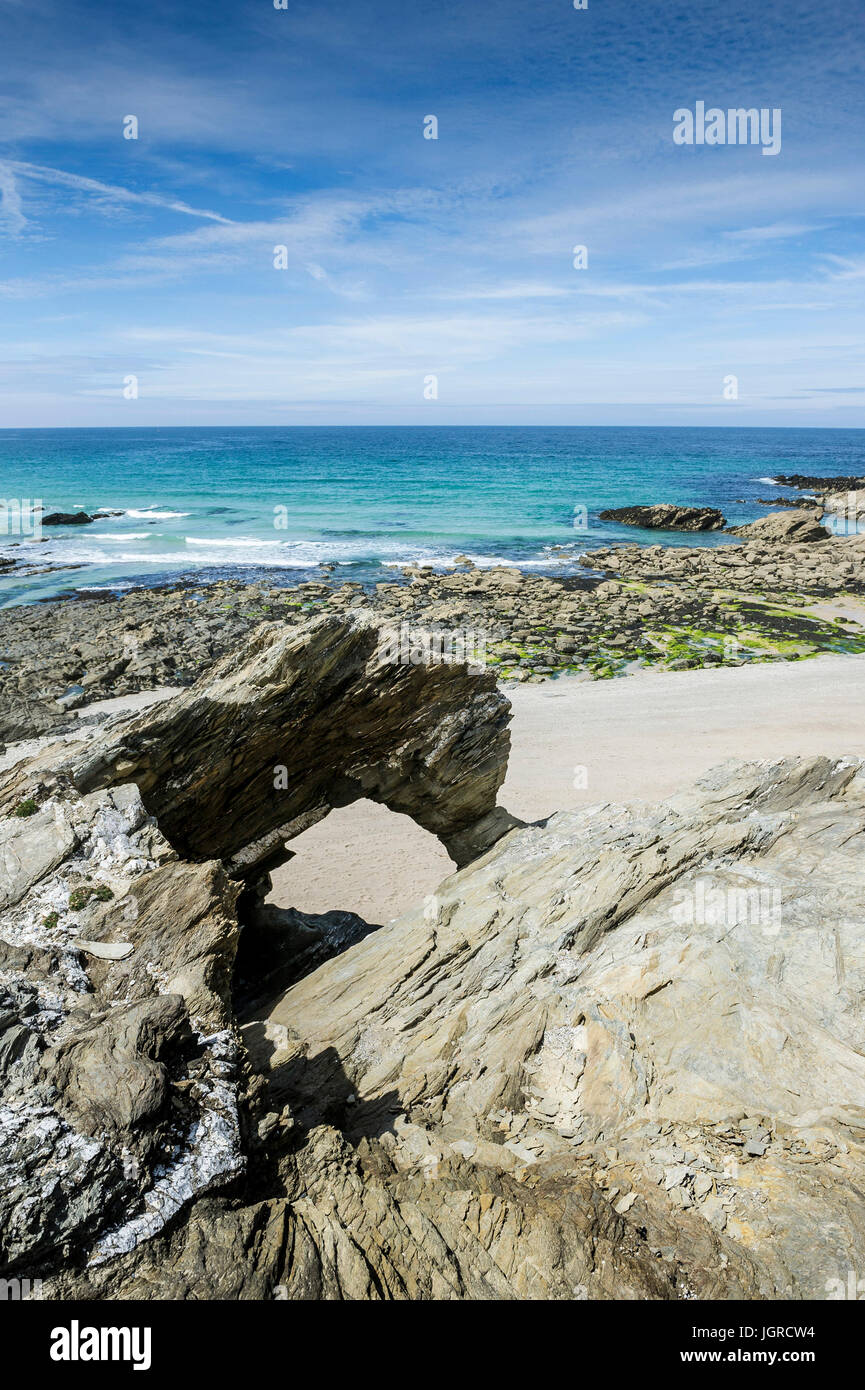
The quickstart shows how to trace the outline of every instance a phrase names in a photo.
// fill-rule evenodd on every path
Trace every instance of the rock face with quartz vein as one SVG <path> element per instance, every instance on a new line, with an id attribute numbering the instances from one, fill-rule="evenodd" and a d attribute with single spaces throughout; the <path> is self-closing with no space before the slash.
<path id="1" fill-rule="evenodd" d="M 4 875 L 5 905 L 0 918 L 0 1130 L 4 1159 L 0 1180 L 0 1268 L 38 1278 L 68 1258 L 86 1259 L 97 1237 L 123 1227 L 142 1206 L 149 1211 L 152 1234 L 179 1205 L 155 1186 L 159 1173 L 196 1174 L 186 1198 L 233 1177 L 242 1170 L 236 1090 L 238 1045 L 230 1005 L 230 979 L 237 934 L 235 904 L 238 892 L 220 863 L 182 864 L 147 814 L 136 787 L 126 784 L 82 796 L 59 782 L 31 815 L 0 817 L 0 853 L 6 847 L 5 863 L 30 867 Z M 83 936 L 89 947 L 124 943 L 104 956 L 80 945 Z M 133 1248 L 121 1240 L 114 1249 Z"/>
<path id="2" fill-rule="evenodd" d="M 316 782 L 309 803 L 367 775 L 392 797 L 415 760 L 429 793 L 416 818 L 443 826 L 448 784 L 459 812 L 443 835 L 490 815 L 489 797 L 443 760 L 456 708 L 444 698 L 444 746 L 423 695 L 468 688 L 461 668 L 413 669 L 414 715 L 406 692 L 378 683 L 352 632 L 315 625 L 307 637 L 346 740 L 348 685 L 327 675 L 354 670 L 364 742 L 357 758 L 325 763 L 327 720 L 310 671 L 298 682 L 294 718 L 285 687 L 300 658 L 278 633 L 261 635 L 240 663 L 265 728 L 260 744 L 228 670 L 217 702 L 208 682 L 173 703 L 157 715 L 97 731 L 90 746 L 67 741 L 0 784 L 0 859 L 7 877 L 0 926 L 0 1260 L 3 1272 L 44 1278 L 43 1297 L 366 1299 L 823 1298 L 865 1263 L 865 763 L 820 758 L 725 766 L 665 805 L 596 806 L 509 831 L 450 878 L 418 909 L 375 931 L 347 913 L 333 921 L 261 912 L 236 874 L 261 861 L 241 851 L 268 833 L 272 812 L 243 819 L 248 797 L 238 773 L 230 807 L 222 783 L 247 731 L 245 777 L 253 785 L 275 752 L 268 708 L 316 738 L 317 761 L 297 744 L 296 760 Z M 204 849 L 220 831 L 209 799 L 228 820 L 218 856 L 178 855 L 175 836 Z M 248 934 L 241 989 L 231 990 L 238 925 Z M 398 752 L 389 765 L 378 720 L 388 716 Z M 191 716 L 208 708 L 221 723 L 218 740 Z M 179 818 L 195 790 L 202 829 Z M 163 783 L 148 776 L 147 753 L 161 762 Z M 480 787 L 502 780 L 480 761 Z M 255 950 L 267 945 L 256 989 Z M 117 948 L 92 954 L 77 942 Z"/>
<path id="3" fill-rule="evenodd" d="M 15 761 L 0 778 L 0 1124 L 6 1161 L 0 1179 L 0 1264 L 41 1277 L 64 1250 L 95 1265 L 137 1248 L 201 1193 L 235 1180 L 244 1168 L 237 1094 L 242 1058 L 231 1005 L 239 897 L 246 885 L 252 904 L 263 887 L 262 859 L 283 850 L 282 841 L 341 801 L 368 793 L 412 814 L 464 856 L 516 823 L 494 803 L 506 769 L 509 707 L 490 678 L 449 662 L 423 667 L 379 662 L 380 633 L 356 623 L 324 619 L 296 633 L 264 627 L 241 654 L 162 709 L 62 738 Z M 337 929 L 314 949 L 301 922 L 299 932 L 311 961 L 327 957 L 344 935 Z"/>

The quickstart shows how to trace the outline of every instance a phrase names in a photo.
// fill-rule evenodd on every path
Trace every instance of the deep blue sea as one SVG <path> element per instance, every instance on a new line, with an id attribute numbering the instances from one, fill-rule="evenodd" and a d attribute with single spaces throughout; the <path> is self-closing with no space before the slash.
<path id="1" fill-rule="evenodd" d="M 180 578 L 267 577 L 276 584 L 317 577 L 321 563 L 337 564 L 334 578 L 370 582 L 397 577 L 400 562 L 445 564 L 464 553 L 480 566 L 504 563 L 553 574 L 571 568 L 569 557 L 616 540 L 672 544 L 724 544 L 724 537 L 642 532 L 598 521 L 600 509 L 660 501 L 721 506 L 731 525 L 766 514 L 750 500 L 770 493 L 776 473 L 865 475 L 865 430 L 609 427 L 266 427 L 190 428 L 0 430 L 0 500 L 41 501 L 47 511 L 114 509 L 121 515 L 79 527 L 45 528 L 43 543 L 0 534 L 0 554 L 25 555 L 48 573 L 0 578 L 0 604 L 41 599 L 69 589 L 117 589 Z"/>

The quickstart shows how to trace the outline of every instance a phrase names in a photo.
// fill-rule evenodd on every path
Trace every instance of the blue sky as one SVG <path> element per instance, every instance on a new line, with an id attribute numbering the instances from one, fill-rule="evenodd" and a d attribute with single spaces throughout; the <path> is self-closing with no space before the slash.
<path id="1" fill-rule="evenodd" d="M 864 49 L 860 1 L 740 0 L 708 6 L 669 0 L 591 0 L 582 12 L 568 0 L 288 0 L 284 11 L 268 0 L 137 5 L 0 0 L 0 426 L 327 423 L 605 423 L 865 426 Z M 775 158 L 752 146 L 675 146 L 674 110 L 706 106 L 782 108 L 782 150 Z M 122 138 L 126 115 L 138 117 L 139 139 Z M 438 117 L 438 140 L 422 138 L 426 115 Z M 588 268 L 573 268 L 576 244 L 588 247 Z M 137 377 L 138 399 L 123 399 L 123 380 Z M 727 376 L 738 378 L 738 400 L 723 397 Z M 273 268 L 276 245 L 287 247 L 287 269 Z M 424 380 L 436 376 L 438 399 L 424 399 Z"/>

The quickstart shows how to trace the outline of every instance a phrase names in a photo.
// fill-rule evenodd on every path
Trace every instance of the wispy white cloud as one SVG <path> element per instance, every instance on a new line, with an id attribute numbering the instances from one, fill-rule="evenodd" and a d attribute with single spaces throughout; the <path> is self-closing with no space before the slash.
<path id="1" fill-rule="evenodd" d="M 540 282 L 515 281 L 491 285 L 476 285 L 457 289 L 441 291 L 436 297 L 450 300 L 495 301 L 510 300 L 525 301 L 539 299 L 566 297 L 576 292 L 572 287 Z"/>
<path id="2" fill-rule="evenodd" d="M 735 242 L 754 244 L 797 238 L 825 230 L 826 223 L 775 223 L 769 225 L 729 230 L 723 233 L 724 237 Z"/>
<path id="3" fill-rule="evenodd" d="M 835 267 L 834 278 L 840 281 L 861 280 L 865 275 L 865 256 L 858 256 L 848 257 L 827 253 L 823 258 L 828 265 Z"/>
<path id="4" fill-rule="evenodd" d="M 832 6 L 816 27 L 807 0 L 768 0 L 769 14 L 737 0 L 709 19 L 681 0 L 662 8 L 605 0 L 603 30 L 567 5 L 544 7 L 527 28 L 524 0 L 497 0 L 494 25 L 480 19 L 478 8 L 448 0 L 431 28 L 397 0 L 358 0 L 325 26 L 321 6 L 227 6 L 205 27 L 171 6 L 115 25 L 104 0 L 78 8 L 47 0 L 48 8 L 22 5 L 0 38 L 13 79 L 0 96 L 2 272 L 7 370 L 19 390 L 45 380 L 48 412 L 32 419 L 66 424 L 61 402 L 113 400 L 118 371 L 141 369 L 146 401 L 171 401 L 173 423 L 198 403 L 314 401 L 415 399 L 425 371 L 441 374 L 443 400 L 482 400 L 503 415 L 515 401 L 676 401 L 683 414 L 712 399 L 724 370 L 741 373 L 741 413 L 756 399 L 786 396 L 833 406 L 831 386 L 863 379 L 852 345 L 865 307 L 861 230 L 865 194 L 849 133 L 862 125 L 861 51 Z M 782 158 L 764 161 L 751 149 L 676 149 L 671 140 L 672 110 L 704 95 L 723 104 L 784 104 Z M 133 145 L 120 136 L 123 111 L 138 112 L 142 137 Z M 440 113 L 440 140 L 423 141 L 422 115 Z M 572 266 L 572 247 L 589 246 L 588 270 Z M 277 245 L 287 247 L 286 270 L 273 266 Z M 46 311 L 40 328 L 31 299 Z"/>
<path id="5" fill-rule="evenodd" d="M 0 194 L 2 198 L 0 205 L 0 219 L 7 232 L 14 237 L 24 230 L 27 224 L 23 211 L 21 199 L 13 169 L 8 164 L 0 163 Z"/>
<path id="6" fill-rule="evenodd" d="M 77 174 L 54 168 L 18 161 L 6 161 L 3 167 L 14 182 L 15 175 L 42 183 L 65 188 L 94 197 L 100 204 L 130 204 L 162 209 L 228 226 L 232 225 L 232 220 L 212 211 L 193 207 L 181 200 L 157 193 L 135 191 L 118 185 L 105 183 Z M 21 214 L 20 196 L 17 210 Z"/>

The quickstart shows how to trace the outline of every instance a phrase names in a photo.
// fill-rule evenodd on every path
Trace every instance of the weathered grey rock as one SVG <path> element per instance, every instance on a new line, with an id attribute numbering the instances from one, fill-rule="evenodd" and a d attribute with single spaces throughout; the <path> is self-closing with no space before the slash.
<path id="1" fill-rule="evenodd" d="M 147 1230 L 156 1231 L 185 1201 L 240 1172 L 235 1035 L 230 1006 L 230 977 L 237 932 L 234 907 L 238 891 L 218 864 L 182 864 L 148 818 L 135 787 L 126 786 L 81 797 L 69 789 L 56 792 L 33 817 L 0 820 L 0 831 L 14 827 L 15 857 L 29 872 L 4 876 L 6 906 L 0 917 L 0 1137 L 4 1158 L 0 1174 L 0 1267 L 39 1275 L 65 1261 L 99 1257 L 96 1251 L 132 1248 L 137 1238 L 136 1215 L 147 1192 Z M 105 945 L 107 958 L 77 949 L 82 934 L 91 946 Z M 133 953 L 111 951 L 117 939 Z"/>
<path id="2" fill-rule="evenodd" d="M 420 1173 L 458 1152 L 477 1174 L 578 1175 L 586 1162 L 603 1165 L 606 1185 L 639 1195 L 658 1219 L 675 1224 L 677 1257 L 686 1261 L 691 1234 L 656 1183 L 646 1121 L 657 1121 L 709 1170 L 730 1207 L 719 1252 L 753 1261 L 748 1296 L 822 1297 L 825 1280 L 865 1259 L 865 1107 L 865 1028 L 858 1002 L 865 980 L 862 909 L 865 899 L 865 773 L 861 765 L 817 760 L 721 769 L 693 794 L 662 807 L 604 808 L 556 815 L 543 825 L 513 832 L 480 861 L 445 882 L 426 908 L 382 929 L 297 984 L 271 1008 L 267 1024 L 286 1029 L 285 1046 L 269 1055 L 271 1105 L 287 1097 L 302 1128 L 338 1111 L 349 1139 L 375 1134 L 403 1173 Z M 714 1130 L 755 1112 L 768 1116 L 774 1141 L 733 1176 L 743 1145 L 719 1140 Z M 699 1221 L 699 1200 L 689 1194 L 694 1159 L 672 1165 Z M 610 1165 L 601 1153 L 612 1141 L 620 1158 Z"/>
<path id="3" fill-rule="evenodd" d="M 865 518 L 865 489 L 860 488 L 847 491 L 830 493 L 823 500 L 824 511 L 830 514 L 830 526 L 838 516 L 854 523 Z"/>
<path id="4" fill-rule="evenodd" d="M 512 832 L 478 862 L 448 879 L 423 909 L 369 935 L 301 980 L 243 1030 L 259 1079 L 250 1090 L 250 1199 L 200 1199 L 175 1227 L 106 1262 L 51 1277 L 47 1296 L 331 1299 L 822 1298 L 827 1280 L 861 1264 L 865 1243 L 862 1172 L 865 1150 L 862 911 L 865 766 L 817 760 L 724 768 L 667 807 L 596 808 Z M 260 1195 L 267 1172 L 279 1195 Z M 770 884 L 781 900 L 758 898 Z"/>
<path id="5" fill-rule="evenodd" d="M 62 808 L 55 803 L 47 803 L 30 816 L 22 817 L 14 813 L 0 820 L 0 909 L 16 903 L 38 879 L 51 871 L 66 857 L 74 842 L 74 831 Z"/>
<path id="6" fill-rule="evenodd" d="M 57 1049 L 56 1057 L 47 1059 L 52 1071 L 52 1082 L 62 1095 L 62 1104 L 73 1116 L 80 1131 L 96 1137 L 108 1128 L 120 1136 L 159 1114 L 165 1104 L 169 1081 L 168 1069 L 159 1059 L 159 1052 L 168 1045 L 183 1023 L 185 1009 L 179 995 L 143 999 L 129 1006 L 118 1005 L 91 1027 L 81 1029 Z"/>
<path id="7" fill-rule="evenodd" d="M 729 533 L 755 543 L 777 544 L 810 543 L 829 540 L 829 533 L 820 523 L 821 509 L 810 511 L 787 511 L 772 513 L 746 525 L 728 528 Z"/>
<path id="8" fill-rule="evenodd" d="M 237 1102 L 239 1035 L 234 1031 L 231 996 L 240 882 L 231 882 L 218 859 L 184 863 L 156 827 L 116 750 L 132 728 L 145 752 L 140 782 L 169 793 L 163 818 L 178 841 L 199 831 L 199 852 L 211 801 L 212 827 L 226 856 L 280 819 L 258 808 L 244 825 L 243 807 L 256 807 L 257 775 L 272 786 L 277 753 L 295 748 L 288 812 L 298 825 L 321 814 L 323 790 L 340 793 L 350 775 L 372 781 L 401 808 L 409 806 L 471 852 L 472 836 L 483 846 L 513 823 L 494 803 L 506 767 L 508 705 L 487 676 L 472 681 L 464 666 L 382 666 L 376 659 L 378 631 L 328 618 L 299 635 L 264 629 L 251 643 L 247 659 L 216 673 L 214 683 L 161 709 L 154 726 L 139 718 L 55 741 L 6 771 L 0 793 L 2 915 L 0 919 L 0 1121 L 7 1163 L 0 1184 L 0 1256 L 13 1268 L 49 1269 L 63 1246 L 75 1260 L 99 1263 L 134 1250 L 201 1193 L 234 1179 L 243 1168 Z M 298 917 L 295 976 L 369 930 L 358 920 L 306 929 Z M 69 775 L 96 762 L 112 785 L 89 789 L 94 779 Z M 259 855 L 239 867 L 260 876 Z M 304 779 L 315 785 L 304 802 Z"/>
<path id="9" fill-rule="evenodd" d="M 291 721 L 294 691 L 297 760 L 317 782 L 308 816 L 345 773 L 346 729 L 368 738 L 350 768 L 374 768 L 377 787 L 401 798 L 416 772 L 414 816 L 444 817 L 447 792 L 473 827 L 500 770 L 476 773 L 450 723 L 449 693 L 483 692 L 460 667 L 411 667 L 410 699 L 400 672 L 377 672 L 353 625 L 326 620 L 299 634 L 260 633 L 243 661 L 175 701 L 153 717 L 92 730 L 92 745 L 61 742 L 0 783 L 0 806 L 8 812 L 29 776 L 38 813 L 6 821 L 14 880 L 0 918 L 0 1254 L 2 1270 L 45 1278 L 44 1297 L 368 1299 L 822 1298 L 828 1281 L 865 1265 L 865 857 L 865 763 L 814 759 L 724 767 L 663 806 L 595 807 L 508 832 L 415 910 L 385 927 L 271 912 L 216 858 L 188 861 L 171 840 L 192 834 L 179 808 L 220 834 L 210 798 L 227 818 L 226 854 L 269 824 L 224 805 L 222 776 L 246 807 L 236 754 L 251 782 L 270 764 L 279 719 Z M 499 751 L 501 705 L 480 695 L 481 750 Z M 170 838 L 152 821 L 136 784 L 90 785 L 128 776 L 130 760 L 148 798 L 163 796 Z M 242 924 L 244 987 L 232 998 L 236 945 Z M 427 696 L 440 697 L 446 721 L 439 735 Z M 164 791 L 148 776 L 148 752 L 162 771 Z M 38 874 L 22 873 L 31 835 Z M 77 949 L 75 943 L 105 943 L 104 956 Z"/>
<path id="10" fill-rule="evenodd" d="M 507 771 L 509 704 L 490 673 L 447 662 L 417 666 L 388 659 L 388 633 L 364 623 L 323 616 L 295 631 L 263 625 L 250 640 L 241 658 L 226 658 L 192 689 L 126 723 L 118 733 L 96 741 L 67 765 L 74 784 L 82 791 L 133 779 L 172 845 L 193 857 L 240 857 L 244 870 L 285 855 L 283 843 L 334 808 L 366 796 L 410 816 L 439 837 L 457 863 L 467 863 L 517 822 L 496 805 L 496 795 Z"/>

